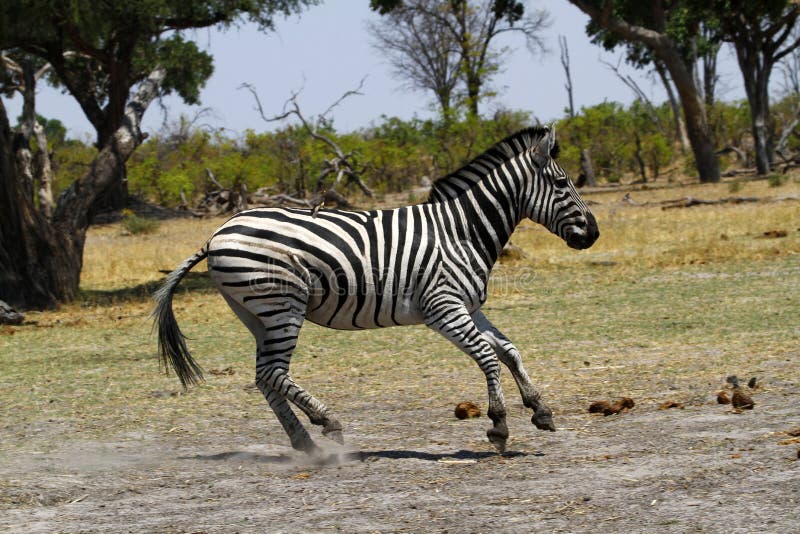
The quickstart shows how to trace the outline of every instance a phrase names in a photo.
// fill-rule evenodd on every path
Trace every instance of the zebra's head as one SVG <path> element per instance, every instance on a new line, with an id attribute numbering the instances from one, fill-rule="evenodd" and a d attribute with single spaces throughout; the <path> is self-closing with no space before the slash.
<path id="1" fill-rule="evenodd" d="M 599 230 L 595 218 L 576 190 L 570 178 L 556 160 L 559 150 L 555 135 L 555 129 L 552 125 L 547 128 L 538 142 L 531 147 L 529 153 L 534 173 L 532 187 L 525 206 L 525 216 L 541 224 L 560 237 L 573 249 L 587 249 L 599 238 Z"/>

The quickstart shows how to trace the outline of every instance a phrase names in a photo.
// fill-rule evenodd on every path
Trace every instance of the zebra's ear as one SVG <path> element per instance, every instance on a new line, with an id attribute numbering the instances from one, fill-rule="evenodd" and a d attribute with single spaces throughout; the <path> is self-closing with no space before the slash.
<path id="1" fill-rule="evenodd" d="M 546 129 L 544 134 L 539 141 L 533 148 L 533 155 L 537 162 L 541 164 L 547 161 L 547 159 L 551 157 L 551 153 L 556 144 L 555 131 L 555 125 L 551 124 Z"/>

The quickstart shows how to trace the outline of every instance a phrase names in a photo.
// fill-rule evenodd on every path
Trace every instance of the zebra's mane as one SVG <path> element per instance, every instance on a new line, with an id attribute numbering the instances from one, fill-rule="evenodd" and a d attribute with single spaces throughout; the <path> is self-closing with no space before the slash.
<path id="1" fill-rule="evenodd" d="M 543 126 L 537 126 L 524 129 L 508 136 L 481 154 L 459 169 L 439 178 L 433 182 L 427 203 L 439 202 L 457 197 L 465 191 L 470 189 L 492 170 L 515 156 L 536 145 L 549 129 Z M 557 141 L 550 153 L 551 158 L 557 158 L 560 149 Z"/>

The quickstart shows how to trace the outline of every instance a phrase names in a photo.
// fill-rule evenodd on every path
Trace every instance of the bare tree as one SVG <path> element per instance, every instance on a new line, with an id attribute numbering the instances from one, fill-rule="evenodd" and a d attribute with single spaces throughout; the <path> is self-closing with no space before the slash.
<path id="1" fill-rule="evenodd" d="M 646 112 L 652 121 L 656 126 L 660 132 L 664 133 L 664 129 L 656 110 L 651 100 L 634 79 L 629 75 L 622 72 L 620 68 L 621 57 L 616 65 L 606 61 L 599 60 L 605 65 L 614 72 L 617 77 L 628 87 L 632 90 L 636 97 L 642 104 Z"/>
<path id="2" fill-rule="evenodd" d="M 499 35 L 516 33 L 524 37 L 529 50 L 534 53 L 546 50 L 540 33 L 550 25 L 547 11 L 538 9 L 526 15 L 524 3 L 512 0 L 408 0 L 401 2 L 394 0 L 373 0 L 372 6 L 385 16 L 397 11 L 409 10 L 429 22 L 425 23 L 449 43 L 444 47 L 458 51 L 459 78 L 464 87 L 468 114 L 478 116 L 479 103 L 487 94 L 486 88 L 490 80 L 500 70 L 502 56 L 508 52 L 507 46 L 498 48 L 497 39 Z"/>
<path id="3" fill-rule="evenodd" d="M 571 76 L 569 51 L 566 37 L 562 35 L 559 35 L 560 58 L 562 66 L 565 72 L 566 81 L 565 84 L 565 89 L 567 90 L 569 107 L 568 110 L 570 118 L 575 116 L 573 93 L 573 86 Z"/>
<path id="4" fill-rule="evenodd" d="M 439 20 L 424 14 L 435 8 L 436 0 L 420 0 L 409 6 L 403 5 L 389 13 L 379 21 L 370 23 L 368 29 L 374 41 L 374 47 L 387 57 L 396 78 L 406 80 L 405 87 L 412 89 L 433 92 L 438 103 L 442 116 L 446 119 L 450 116 L 460 72 L 459 51 L 450 35 L 442 28 Z"/>

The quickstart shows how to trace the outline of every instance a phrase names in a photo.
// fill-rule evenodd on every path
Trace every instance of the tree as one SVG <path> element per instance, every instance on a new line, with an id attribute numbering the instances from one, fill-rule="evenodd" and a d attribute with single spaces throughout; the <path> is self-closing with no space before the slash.
<path id="1" fill-rule="evenodd" d="M 800 14 L 800 5 L 796 2 L 785 0 L 771 0 L 756 2 L 741 0 L 717 0 L 710 2 L 699 2 L 700 9 L 704 9 L 708 17 L 717 17 L 723 39 L 732 43 L 735 49 L 751 113 L 752 133 L 754 138 L 756 167 L 759 174 L 769 173 L 774 157 L 773 129 L 770 123 L 769 100 L 769 81 L 774 65 L 800 45 L 800 36 L 791 34 Z"/>
<path id="2" fill-rule="evenodd" d="M 459 53 L 448 33 L 441 31 L 437 20 L 423 14 L 435 8 L 434 4 L 436 0 L 419 0 L 412 6 L 403 5 L 391 11 L 379 22 L 372 22 L 368 28 L 378 50 L 386 56 L 393 69 L 394 76 L 400 79 L 406 79 L 408 88 L 434 92 L 442 116 L 446 121 L 450 117 L 454 93 L 460 74 Z M 424 6 L 424 9 L 415 9 L 415 6 Z"/>
<path id="3" fill-rule="evenodd" d="M 220 2 L 216 0 L 146 0 L 123 2 L 94 2 L 87 0 L 33 0 L 3 3 L 0 9 L 0 51 L 26 54 L 52 66 L 51 83 L 64 87 L 78 102 L 97 131 L 98 154 L 85 174 L 61 193 L 50 221 L 37 210 L 32 196 L 16 165 L 16 156 L 24 141 L 10 126 L 5 107 L 0 99 L 0 298 L 20 307 L 48 307 L 74 298 L 77 293 L 86 231 L 98 200 L 120 183 L 125 163 L 144 137 L 140 129 L 142 116 L 153 99 L 175 91 L 187 102 L 197 102 L 201 87 L 212 71 L 212 58 L 183 36 L 183 30 L 219 25 L 226 26 L 245 20 L 256 22 L 264 30 L 272 27 L 274 15 L 295 12 L 313 0 L 254 0 L 243 2 Z"/>
<path id="4" fill-rule="evenodd" d="M 687 10 L 683 2 L 630 2 L 623 0 L 568 0 L 592 18 L 586 30 L 591 35 L 597 35 L 608 49 L 622 43 L 634 43 L 643 46 L 657 59 L 661 61 L 669 73 L 678 93 L 686 124 L 687 132 L 694 156 L 700 180 L 704 182 L 717 182 L 721 178 L 712 134 L 705 112 L 703 92 L 697 85 L 694 73 L 694 61 L 686 61 L 691 55 L 685 51 L 699 31 L 700 19 L 696 11 Z"/>
<path id="5" fill-rule="evenodd" d="M 529 48 L 533 52 L 544 50 L 541 33 L 549 24 L 547 11 L 538 10 L 526 15 L 524 2 L 512 0 L 481 0 L 473 2 L 465 0 L 407 0 L 371 0 L 371 7 L 382 14 L 391 16 L 392 12 L 412 10 L 418 18 L 427 20 L 426 25 L 440 37 L 449 41 L 450 45 L 441 45 L 449 50 L 456 50 L 458 54 L 459 77 L 464 86 L 468 115 L 478 117 L 479 103 L 486 95 L 486 85 L 500 69 L 502 55 L 509 50 L 505 47 L 497 49 L 497 37 L 504 34 L 515 33 L 523 35 Z"/>
<path id="6" fill-rule="evenodd" d="M 19 135 L 17 152 L 18 168 L 31 195 L 35 194 L 39 210 L 48 220 L 53 215 L 53 203 L 52 186 L 53 176 L 48 147 L 48 138 L 45 126 L 36 114 L 35 105 L 36 86 L 39 80 L 47 74 L 50 66 L 33 56 L 26 54 L 10 54 L 0 53 L 0 67 L 4 72 L 2 87 L 6 92 L 15 91 L 21 93 L 23 100 L 23 108 L 17 131 Z M 31 137 L 35 137 L 37 149 L 34 156 L 30 148 Z"/>

